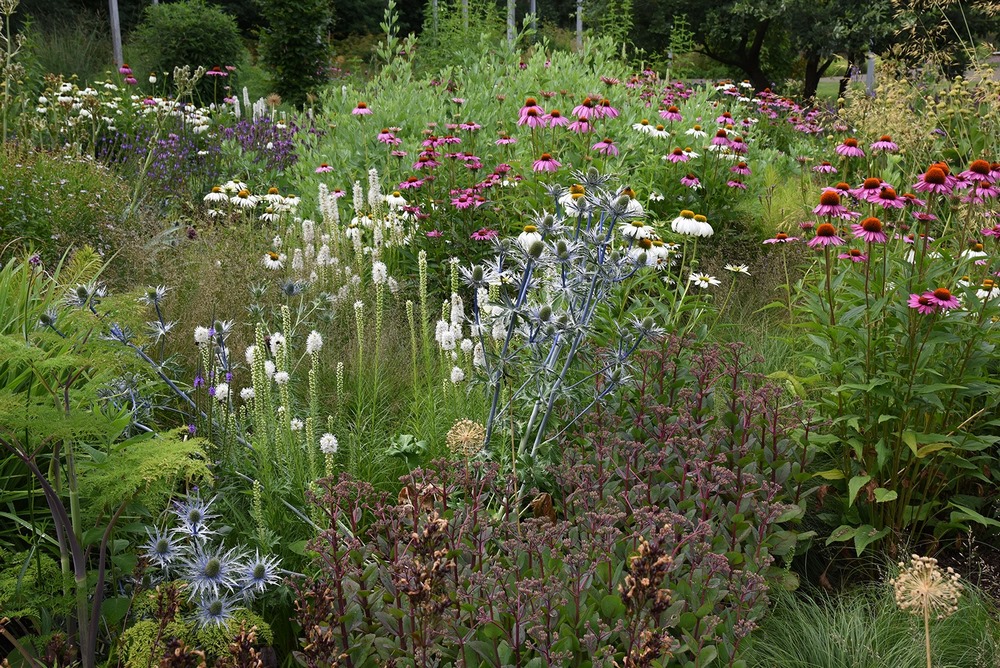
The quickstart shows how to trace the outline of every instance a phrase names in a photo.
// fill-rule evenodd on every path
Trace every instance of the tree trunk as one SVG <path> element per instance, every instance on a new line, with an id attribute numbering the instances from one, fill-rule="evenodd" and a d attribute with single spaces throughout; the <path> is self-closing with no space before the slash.
<path id="1" fill-rule="evenodd" d="M 805 100 L 810 100 L 816 96 L 821 75 L 819 57 L 813 56 L 807 56 L 805 63 L 805 70 L 803 96 Z"/>

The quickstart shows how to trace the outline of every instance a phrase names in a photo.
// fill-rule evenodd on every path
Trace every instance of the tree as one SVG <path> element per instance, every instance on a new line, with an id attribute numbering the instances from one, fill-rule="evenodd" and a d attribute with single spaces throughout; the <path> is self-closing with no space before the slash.
<path id="1" fill-rule="evenodd" d="M 286 100 L 298 106 L 303 106 L 308 94 L 314 91 L 327 80 L 328 51 L 326 41 L 327 33 L 332 22 L 332 12 L 329 0 L 258 0 L 260 9 L 266 21 L 266 26 L 260 33 L 260 57 L 274 76 L 277 92 Z"/>

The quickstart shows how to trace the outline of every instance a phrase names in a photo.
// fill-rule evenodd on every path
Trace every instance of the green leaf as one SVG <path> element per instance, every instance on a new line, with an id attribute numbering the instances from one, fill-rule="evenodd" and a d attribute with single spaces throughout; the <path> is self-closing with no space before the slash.
<path id="1" fill-rule="evenodd" d="M 951 443 L 941 442 L 936 443 L 932 443 L 920 446 L 916 454 L 917 458 L 921 458 L 938 451 L 954 447 Z"/>
<path id="2" fill-rule="evenodd" d="M 886 536 L 889 532 L 889 527 L 886 527 L 881 530 L 875 530 L 875 528 L 869 525 L 864 525 L 857 528 L 854 538 L 854 544 L 859 557 L 868 545 Z"/>
<path id="3" fill-rule="evenodd" d="M 856 497 L 861 488 L 871 480 L 871 476 L 867 475 L 861 475 L 852 477 L 848 484 L 848 488 L 849 496 L 848 495 L 849 506 L 853 504 Z"/>
<path id="4" fill-rule="evenodd" d="M 890 490 L 879 487 L 874 490 L 874 495 L 876 502 L 881 503 L 897 500 L 899 494 L 894 490 Z"/>
<path id="5" fill-rule="evenodd" d="M 843 472 L 838 469 L 829 469 L 831 470 L 822 471 L 815 474 L 814 473 L 814 477 L 821 477 L 827 480 L 841 480 L 846 478 L 846 476 Z"/>
<path id="6" fill-rule="evenodd" d="M 102 603 L 101 608 L 101 613 L 104 618 L 105 623 L 110 627 L 114 627 L 123 620 L 129 609 L 131 604 L 131 599 L 126 596 L 105 599 Z"/>
<path id="7" fill-rule="evenodd" d="M 901 437 L 904 443 L 910 448 L 914 455 L 918 453 L 916 432 L 911 431 L 907 430 L 902 432 Z"/>
<path id="8" fill-rule="evenodd" d="M 600 606 L 601 612 L 604 617 L 612 620 L 620 618 L 624 614 L 626 609 L 624 604 L 619 596 L 614 594 L 608 594 L 601 599 Z"/>
<path id="9" fill-rule="evenodd" d="M 718 656 L 718 651 L 715 645 L 706 645 L 700 650 L 698 657 L 698 665 L 700 668 L 704 668 L 713 662 Z"/>
<path id="10" fill-rule="evenodd" d="M 842 525 L 834 530 L 828 538 L 825 545 L 829 545 L 834 542 L 841 542 L 849 540 L 853 538 L 858 530 L 857 527 L 853 527 L 848 525 Z"/>
<path id="11" fill-rule="evenodd" d="M 996 528 L 1000 528 L 1000 521 L 990 518 L 984 516 L 978 512 L 965 506 L 953 502 L 948 505 L 959 510 L 961 512 L 953 512 L 951 516 L 951 521 L 971 520 L 976 522 L 985 526 L 990 526 Z"/>

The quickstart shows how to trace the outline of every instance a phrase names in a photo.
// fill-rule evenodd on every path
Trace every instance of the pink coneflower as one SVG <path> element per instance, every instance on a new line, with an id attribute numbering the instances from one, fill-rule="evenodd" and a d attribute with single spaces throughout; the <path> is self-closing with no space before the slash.
<path id="1" fill-rule="evenodd" d="M 824 161 L 819 164 L 813 167 L 811 171 L 818 173 L 835 174 L 839 171 L 828 161 Z"/>
<path id="2" fill-rule="evenodd" d="M 389 145 L 398 145 L 402 143 L 401 139 L 397 137 L 387 129 L 383 129 L 377 136 L 377 141 Z"/>
<path id="3" fill-rule="evenodd" d="M 664 157 L 664 159 L 672 163 L 681 163 L 689 161 L 690 157 L 680 148 L 674 148 L 672 152 Z"/>
<path id="4" fill-rule="evenodd" d="M 596 115 L 600 118 L 616 118 L 621 114 L 618 110 L 612 106 L 610 100 L 605 98 L 601 100 L 599 104 L 596 108 Z"/>
<path id="5" fill-rule="evenodd" d="M 426 232 L 425 236 L 429 238 L 439 238 L 443 236 L 443 233 L 437 229 Z"/>
<path id="6" fill-rule="evenodd" d="M 882 135 L 877 141 L 872 143 L 869 147 L 874 151 L 878 151 L 896 153 L 899 149 L 898 145 L 892 141 L 891 135 Z"/>
<path id="7" fill-rule="evenodd" d="M 851 190 L 850 194 L 857 199 L 870 202 L 877 196 L 882 188 L 889 185 L 877 177 L 867 177 L 859 187 Z"/>
<path id="8" fill-rule="evenodd" d="M 127 85 L 135 85 L 139 82 L 137 80 L 133 75 L 129 75 L 125 77 L 124 82 Z"/>
<path id="9" fill-rule="evenodd" d="M 546 171 L 547 172 L 554 172 L 562 165 L 553 158 L 551 154 L 547 153 L 543 153 L 540 158 L 533 163 L 533 171 L 538 172 Z"/>
<path id="10" fill-rule="evenodd" d="M 360 116 L 367 115 L 371 115 L 373 112 L 370 110 L 365 102 L 358 102 L 356 107 L 351 111 L 352 115 Z"/>
<path id="11" fill-rule="evenodd" d="M 579 116 L 577 120 L 571 123 L 567 126 L 567 130 L 577 133 L 588 133 L 592 132 L 592 128 L 587 117 Z"/>
<path id="12" fill-rule="evenodd" d="M 219 66 L 216 66 L 211 69 L 205 72 L 205 76 L 227 77 L 229 73 Z"/>
<path id="13" fill-rule="evenodd" d="M 468 209 L 474 204 L 474 200 L 469 194 L 464 193 L 451 200 L 451 204 L 460 210 Z"/>
<path id="14" fill-rule="evenodd" d="M 869 243 L 884 243 L 888 240 L 883 228 L 883 225 L 879 219 L 874 217 L 869 217 L 857 224 L 852 225 L 851 230 L 855 236 Z"/>
<path id="15" fill-rule="evenodd" d="M 433 156 L 423 152 L 412 166 L 413 169 L 432 169 L 440 166 L 440 163 L 434 160 Z"/>
<path id="16" fill-rule="evenodd" d="M 498 231 L 488 228 L 482 228 L 474 232 L 470 235 L 470 239 L 476 241 L 490 241 L 498 237 Z"/>
<path id="17" fill-rule="evenodd" d="M 859 147 L 856 139 L 852 138 L 848 138 L 835 148 L 836 153 L 845 157 L 864 157 L 865 155 L 864 151 Z"/>
<path id="18" fill-rule="evenodd" d="M 526 123 L 525 119 L 530 111 L 533 111 L 535 116 L 540 117 L 544 115 L 544 111 L 538 104 L 536 99 L 532 97 L 527 97 L 524 104 L 518 113 L 519 119 L 518 124 L 521 125 Z"/>
<path id="19" fill-rule="evenodd" d="M 905 193 L 901 196 L 906 204 L 912 206 L 919 206 L 921 207 L 926 205 L 926 201 L 921 199 L 917 198 L 915 194 L 911 193 Z"/>
<path id="20" fill-rule="evenodd" d="M 919 192 L 929 192 L 937 194 L 946 195 L 950 194 L 954 188 L 954 184 L 949 179 L 949 175 L 946 166 L 941 163 L 937 163 L 928 168 L 926 172 L 918 177 L 918 182 L 912 187 Z"/>
<path id="21" fill-rule="evenodd" d="M 479 130 L 482 126 L 475 122 L 466 121 L 458 125 L 458 129 L 469 132 L 475 132 Z"/>
<path id="22" fill-rule="evenodd" d="M 531 128 L 545 127 L 546 123 L 544 114 L 539 106 L 534 108 L 529 108 L 519 119 L 517 123 L 519 125 L 526 125 Z"/>
<path id="23" fill-rule="evenodd" d="M 845 243 L 843 239 L 837 235 L 837 230 L 831 223 L 822 223 L 816 229 L 816 236 L 806 243 L 811 247 L 822 246 L 839 246 Z"/>
<path id="24" fill-rule="evenodd" d="M 128 76 L 132 76 L 133 72 L 128 63 L 123 63 L 119 70 L 120 74 Z"/>
<path id="25" fill-rule="evenodd" d="M 405 157 L 409 154 L 405 151 L 399 150 L 394 150 L 390 152 L 391 157 L 401 158 Z"/>
<path id="26" fill-rule="evenodd" d="M 440 144 L 443 145 L 459 144 L 463 141 L 461 138 L 450 134 L 447 134 L 439 139 Z"/>
<path id="27" fill-rule="evenodd" d="M 563 116 L 558 109 L 551 109 L 544 119 L 549 126 L 554 127 L 566 127 L 570 122 L 569 118 Z"/>
<path id="28" fill-rule="evenodd" d="M 346 191 L 345 191 L 341 189 L 335 189 L 331 192 L 335 200 L 343 197 L 346 196 Z"/>
<path id="29" fill-rule="evenodd" d="M 901 209 L 905 207 L 906 203 L 905 199 L 898 197 L 895 190 L 890 187 L 882 187 L 878 194 L 868 199 L 871 203 L 880 205 L 885 209 Z"/>
<path id="30" fill-rule="evenodd" d="M 730 112 L 724 112 L 719 116 L 715 119 L 715 123 L 725 125 L 729 124 L 731 125 L 733 121 L 733 118 Z"/>
<path id="31" fill-rule="evenodd" d="M 970 182 L 978 182 L 985 181 L 991 184 L 995 182 L 996 178 L 992 175 L 990 163 L 985 160 L 977 159 L 970 164 L 969 168 L 958 175 L 958 178 Z"/>
<path id="32" fill-rule="evenodd" d="M 750 175 L 751 171 L 748 166 L 746 162 L 740 161 L 735 165 L 729 168 L 731 172 L 737 174 L 744 176 Z"/>
<path id="33" fill-rule="evenodd" d="M 424 184 L 424 180 L 419 178 L 415 176 L 410 176 L 405 180 L 398 184 L 399 189 L 403 190 L 408 189 L 415 189 L 419 188 Z"/>
<path id="34" fill-rule="evenodd" d="M 315 169 L 315 173 L 326 173 L 332 171 L 332 167 L 327 163 L 323 163 Z"/>
<path id="35" fill-rule="evenodd" d="M 603 140 L 596 143 L 590 148 L 600 154 L 616 156 L 619 155 L 619 150 L 614 144 L 612 138 L 604 138 Z"/>
<path id="36" fill-rule="evenodd" d="M 910 294 L 908 301 L 908 305 L 909 307 L 917 310 L 919 314 L 923 315 L 932 314 L 937 310 L 937 305 L 926 295 L 934 293 L 926 293 L 924 294 Z"/>
<path id="37" fill-rule="evenodd" d="M 950 292 L 947 288 L 940 287 L 932 291 L 925 292 L 922 296 L 927 297 L 934 306 L 941 310 L 947 311 L 959 307 L 960 303 L 957 297 Z"/>
<path id="38" fill-rule="evenodd" d="M 985 236 L 989 236 L 1000 239 L 1000 222 L 991 228 L 987 228 L 980 231 Z"/>
<path id="39" fill-rule="evenodd" d="M 838 255 L 838 259 L 847 259 L 857 263 L 865 262 L 868 260 L 868 256 L 858 249 L 851 249 L 846 252 Z"/>
<path id="40" fill-rule="evenodd" d="M 598 103 L 593 99 L 587 96 L 581 104 L 576 106 L 572 111 L 572 114 L 577 117 L 583 119 L 589 119 L 592 117 L 597 117 L 596 104 Z"/>
<path id="41" fill-rule="evenodd" d="M 748 186 L 739 179 L 732 179 L 727 182 L 727 186 L 731 188 L 740 189 L 746 190 Z"/>
<path id="42" fill-rule="evenodd" d="M 851 212 L 841 204 L 841 196 L 836 190 L 826 190 L 820 196 L 820 202 L 818 206 L 813 209 L 813 213 L 819 216 L 828 217 L 837 217 L 846 218 L 851 217 Z"/>
<path id="43" fill-rule="evenodd" d="M 764 244 L 781 244 L 794 242 L 799 240 L 799 237 L 793 237 L 783 232 L 779 232 L 772 238 L 763 241 Z"/>
<path id="44" fill-rule="evenodd" d="M 994 185 L 984 180 L 975 181 L 975 184 L 971 191 L 961 199 L 965 203 L 981 204 L 987 200 L 996 198 L 1000 192 Z"/>
<path id="45" fill-rule="evenodd" d="M 683 120 L 683 118 L 679 111 L 678 106 L 670 105 L 665 109 L 660 111 L 659 114 L 664 120 L 671 122 L 679 122 Z"/>
<path id="46" fill-rule="evenodd" d="M 501 133 L 500 138 L 495 141 L 495 144 L 499 146 L 509 145 L 517 143 L 517 139 L 512 137 L 505 133 Z"/>
<path id="47" fill-rule="evenodd" d="M 701 187 L 700 180 L 694 175 L 690 173 L 680 179 L 680 183 L 686 187 L 694 189 L 697 189 Z"/>
<path id="48" fill-rule="evenodd" d="M 716 133 L 710 143 L 714 146 L 729 146 L 730 142 L 728 138 L 728 132 L 724 129 L 719 129 Z"/>

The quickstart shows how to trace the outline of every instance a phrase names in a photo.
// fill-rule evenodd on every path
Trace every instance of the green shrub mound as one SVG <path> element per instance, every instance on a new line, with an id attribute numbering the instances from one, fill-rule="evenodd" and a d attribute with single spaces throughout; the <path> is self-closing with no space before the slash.
<path id="1" fill-rule="evenodd" d="M 154 5 L 147 8 L 143 21 L 137 29 L 132 41 L 135 50 L 143 55 L 145 65 L 155 72 L 172 72 L 175 67 L 188 65 L 193 68 L 202 66 L 209 70 L 216 67 L 236 66 L 244 60 L 245 51 L 235 18 L 216 7 L 207 5 L 201 0 L 184 0 L 176 3 Z M 203 96 L 213 96 L 221 92 L 223 81 L 215 81 L 216 77 L 205 77 L 199 91 Z M 233 85 L 228 78 L 224 82 Z"/>

